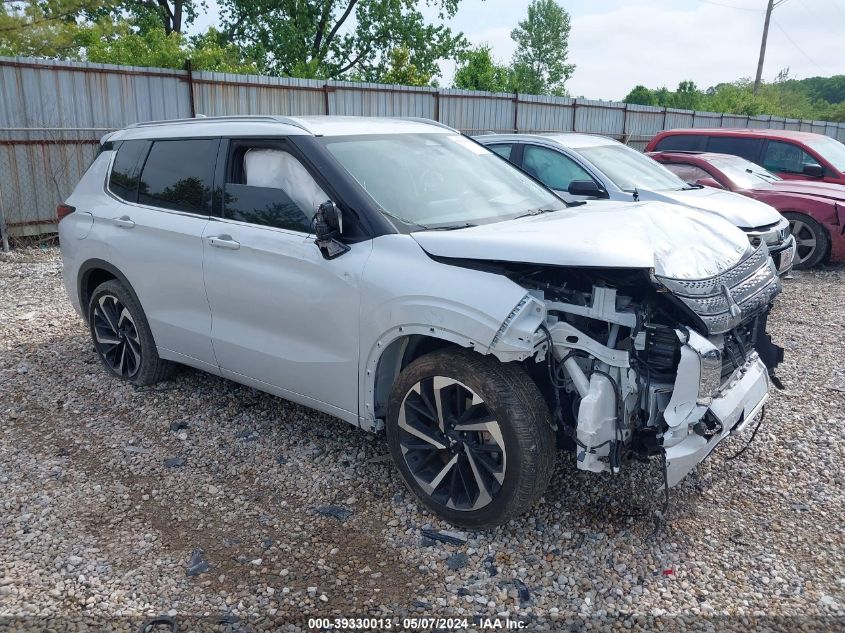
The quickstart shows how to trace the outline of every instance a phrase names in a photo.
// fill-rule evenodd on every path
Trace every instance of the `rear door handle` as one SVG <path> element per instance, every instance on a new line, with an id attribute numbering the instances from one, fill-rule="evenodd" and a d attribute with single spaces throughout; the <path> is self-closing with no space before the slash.
<path id="1" fill-rule="evenodd" d="M 214 236 L 208 238 L 209 244 L 214 247 L 232 250 L 238 250 L 240 247 L 240 243 L 232 239 L 231 235 L 223 234 L 222 235 Z"/>
<path id="2" fill-rule="evenodd" d="M 135 225 L 135 223 L 129 216 L 125 215 L 118 218 L 113 218 L 113 223 L 117 226 L 123 228 L 133 228 Z"/>

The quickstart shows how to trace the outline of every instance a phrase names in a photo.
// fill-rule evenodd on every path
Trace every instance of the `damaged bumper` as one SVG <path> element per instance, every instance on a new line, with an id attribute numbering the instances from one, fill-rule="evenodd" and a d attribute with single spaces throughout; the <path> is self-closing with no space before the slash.
<path id="1" fill-rule="evenodd" d="M 729 383 L 725 385 L 707 406 L 699 406 L 696 410 L 699 415 L 690 416 L 664 436 L 664 448 L 666 456 L 668 486 L 675 486 L 699 463 L 704 460 L 726 436 L 742 432 L 761 411 L 768 398 L 769 384 L 768 369 L 756 354 L 736 372 Z M 690 376 L 679 377 L 677 382 L 686 382 Z"/>

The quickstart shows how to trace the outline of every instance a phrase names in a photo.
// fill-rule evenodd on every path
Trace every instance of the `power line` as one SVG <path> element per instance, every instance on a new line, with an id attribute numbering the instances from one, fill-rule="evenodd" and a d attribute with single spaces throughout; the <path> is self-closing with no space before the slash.
<path id="1" fill-rule="evenodd" d="M 830 25 L 827 20 L 826 20 L 821 17 L 802 0 L 799 0 L 799 2 L 803 8 L 817 20 L 821 23 L 823 23 L 826 29 L 834 35 L 838 37 L 839 35 Z"/>
<path id="2" fill-rule="evenodd" d="M 803 54 L 805 58 L 818 68 L 822 73 L 827 72 L 814 60 L 793 40 L 783 28 L 776 20 L 772 19 L 772 21 L 775 25 L 792 45 L 799 51 Z"/>

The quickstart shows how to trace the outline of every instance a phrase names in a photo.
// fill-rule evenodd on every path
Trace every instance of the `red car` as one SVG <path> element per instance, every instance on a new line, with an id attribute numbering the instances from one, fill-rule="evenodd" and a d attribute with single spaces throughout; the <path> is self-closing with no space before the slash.
<path id="1" fill-rule="evenodd" d="M 845 144 L 825 135 L 787 130 L 755 129 L 731 129 L 719 128 L 711 129 L 677 129 L 659 132 L 646 147 L 646 152 L 661 151 L 702 151 L 739 156 L 764 167 L 785 179 L 811 180 L 817 182 L 827 182 L 845 185 Z"/>
<path id="2" fill-rule="evenodd" d="M 771 205 L 789 219 L 792 233 L 796 239 L 795 269 L 810 268 L 823 261 L 845 261 L 845 185 L 782 179 L 763 168 L 740 157 L 725 154 L 663 151 L 648 153 L 651 157 L 663 164 L 685 181 L 701 185 L 718 187 L 742 194 Z"/>

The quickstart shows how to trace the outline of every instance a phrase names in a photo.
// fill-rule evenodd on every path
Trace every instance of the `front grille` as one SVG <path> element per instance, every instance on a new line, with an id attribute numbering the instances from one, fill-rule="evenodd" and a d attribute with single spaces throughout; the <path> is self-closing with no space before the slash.
<path id="1" fill-rule="evenodd" d="M 725 343 L 722 354 L 721 382 L 723 383 L 733 374 L 735 370 L 744 365 L 749 355 L 754 352 L 753 337 L 753 333 L 751 328 L 747 323 L 739 326 L 725 336 Z"/>
<path id="2" fill-rule="evenodd" d="M 749 251 L 738 264 L 724 272 L 710 278 L 690 280 L 669 278 L 657 276 L 658 280 L 675 296 L 699 317 L 710 334 L 720 334 L 728 331 L 757 314 L 764 311 L 781 290 L 781 285 L 766 245 L 762 244 L 757 248 Z"/>

